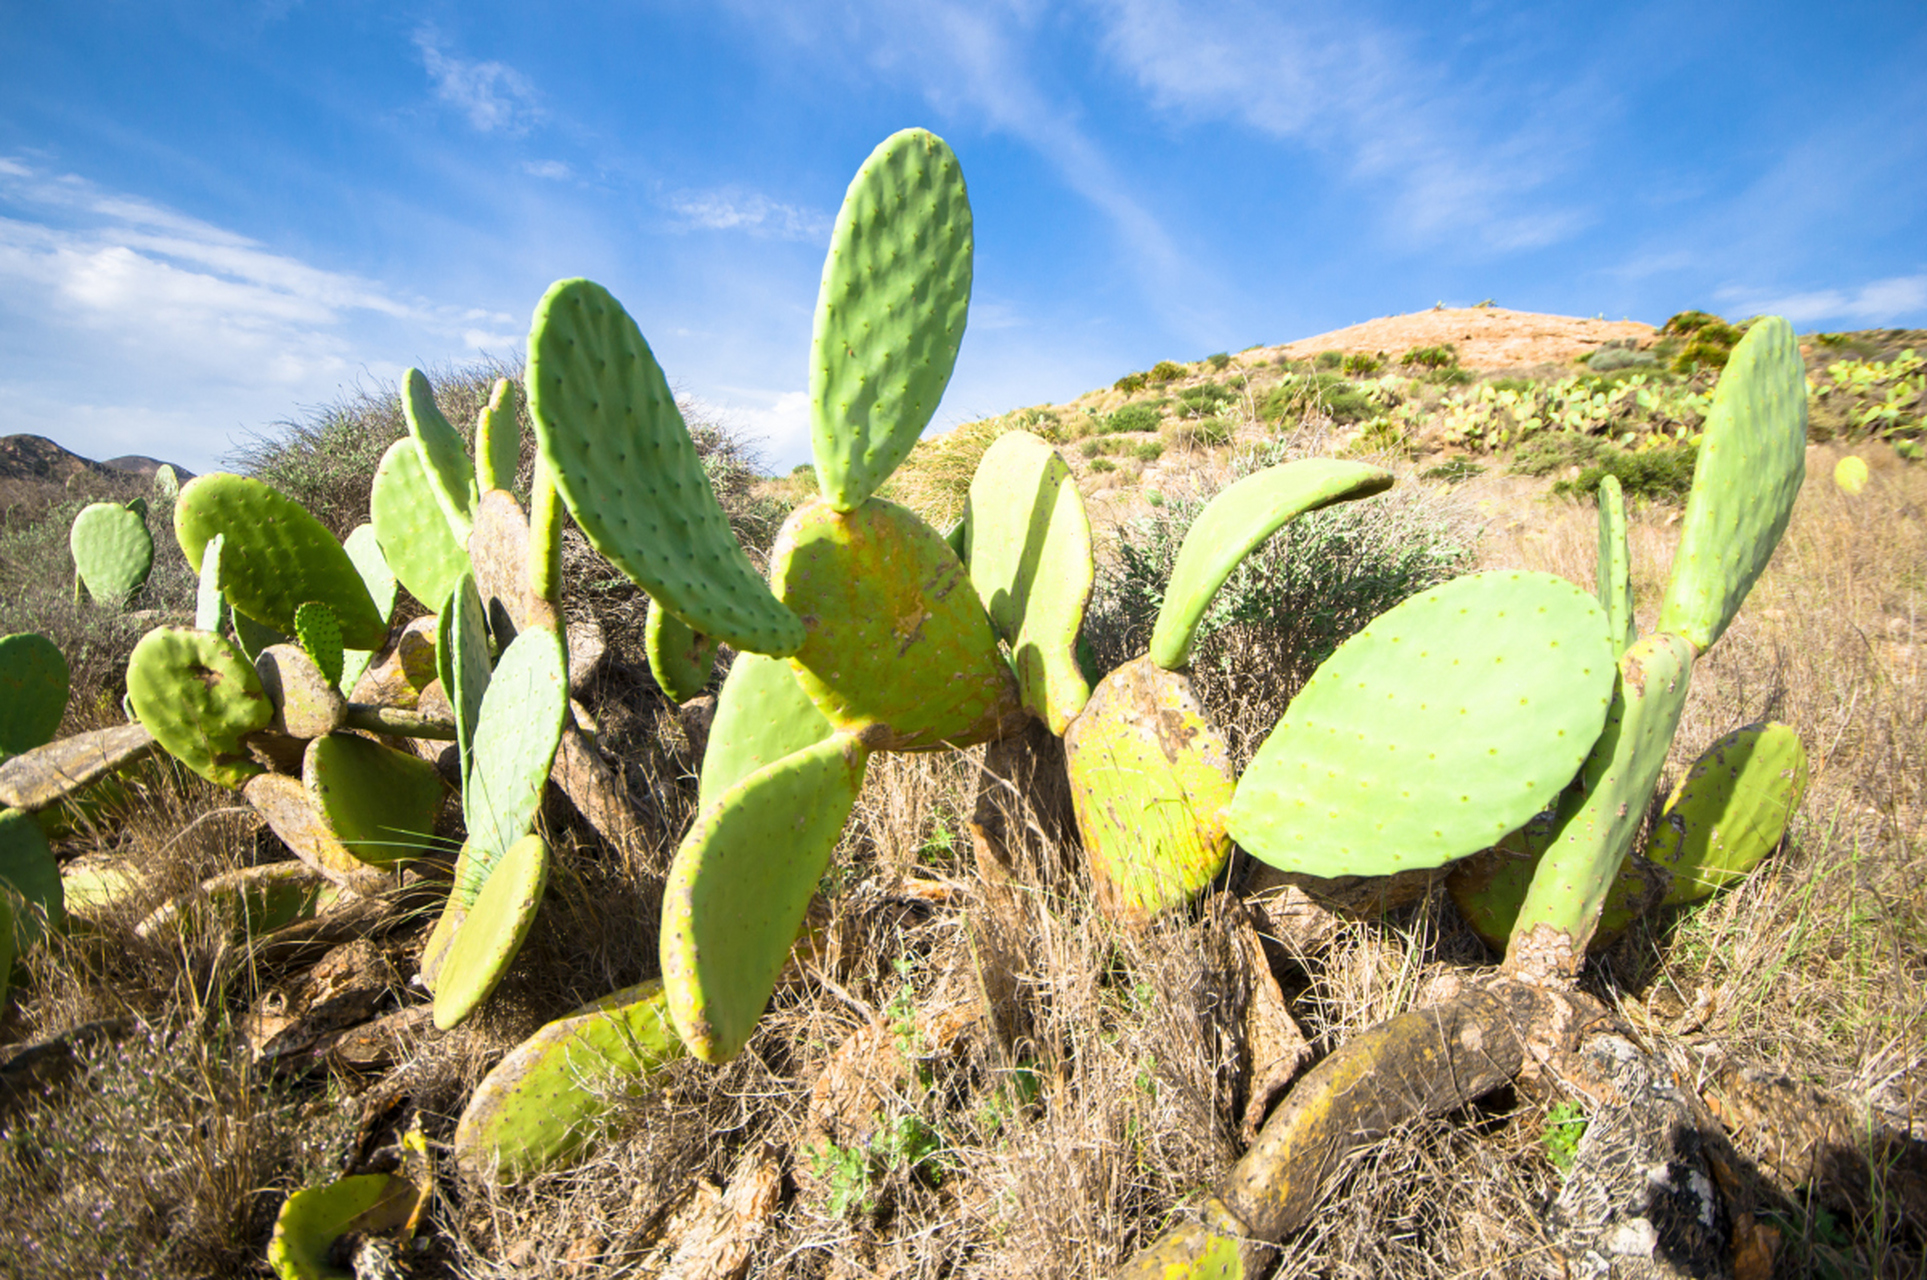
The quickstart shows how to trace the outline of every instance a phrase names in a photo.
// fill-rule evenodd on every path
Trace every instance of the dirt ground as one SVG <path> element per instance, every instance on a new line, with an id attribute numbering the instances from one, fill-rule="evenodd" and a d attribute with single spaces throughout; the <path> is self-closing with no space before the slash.
<path id="1" fill-rule="evenodd" d="M 1638 347 L 1650 346 L 1659 336 L 1655 327 L 1631 320 L 1611 321 L 1515 311 L 1494 307 L 1431 310 L 1376 319 L 1312 337 L 1244 353 L 1245 359 L 1285 357 L 1305 360 L 1325 351 L 1384 353 L 1395 357 L 1410 348 L 1449 344 L 1456 348 L 1462 366 L 1483 372 L 1552 363 L 1568 363 L 1612 341 L 1631 340 Z"/>

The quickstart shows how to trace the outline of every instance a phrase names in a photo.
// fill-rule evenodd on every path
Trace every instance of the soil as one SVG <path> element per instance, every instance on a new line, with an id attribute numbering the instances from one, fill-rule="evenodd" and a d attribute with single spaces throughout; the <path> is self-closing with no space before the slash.
<path id="1" fill-rule="evenodd" d="M 1258 355 L 1308 360 L 1325 351 L 1384 354 L 1394 359 L 1411 348 L 1450 344 L 1455 348 L 1462 366 L 1482 372 L 1572 362 L 1609 343 L 1617 342 L 1644 349 L 1659 339 L 1655 327 L 1630 320 L 1612 321 L 1523 312 L 1487 307 L 1440 309 L 1376 319 L 1313 337 L 1244 353 L 1246 360 Z"/>

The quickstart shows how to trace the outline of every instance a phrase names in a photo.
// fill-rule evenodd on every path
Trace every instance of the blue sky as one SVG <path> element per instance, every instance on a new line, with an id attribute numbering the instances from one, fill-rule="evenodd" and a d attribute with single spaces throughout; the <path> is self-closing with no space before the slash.
<path id="1" fill-rule="evenodd" d="M 43 433 L 90 457 L 145 452 L 209 470 L 239 439 L 405 370 L 519 355 L 533 305 L 553 279 L 583 274 L 608 286 L 638 320 L 674 384 L 757 437 L 773 470 L 807 459 L 806 357 L 821 256 L 845 183 L 875 142 L 912 123 L 944 135 L 960 156 L 974 203 L 977 255 L 972 320 L 936 429 L 1026 404 L 1065 399 L 1135 368 L 1302 336 L 1443 301 L 1659 322 L 1678 309 L 1780 312 L 1803 330 L 1927 324 L 1927 44 L 1918 4 L 1249 4 L 1234 0 L 1032 0 L 525 4 L 254 0 L 0 2 L 0 434 Z"/>

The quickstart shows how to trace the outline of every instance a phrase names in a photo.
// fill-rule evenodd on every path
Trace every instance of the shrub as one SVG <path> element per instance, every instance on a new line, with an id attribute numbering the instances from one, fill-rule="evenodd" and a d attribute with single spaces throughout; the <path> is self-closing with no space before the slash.
<path id="1" fill-rule="evenodd" d="M 1138 460 L 1148 463 L 1157 461 L 1161 457 L 1164 447 L 1160 441 L 1149 441 L 1136 446 L 1132 453 Z"/>
<path id="2" fill-rule="evenodd" d="M 1189 415 L 1199 417 L 1208 416 L 1226 404 L 1236 400 L 1239 394 L 1231 387 L 1215 383 L 1204 383 L 1178 393 L 1178 400 Z"/>
<path id="3" fill-rule="evenodd" d="M 1234 426 L 1230 421 L 1221 417 L 1213 417 L 1200 420 L 1181 422 L 1176 427 L 1173 438 L 1177 443 L 1189 447 L 1219 447 L 1229 444 L 1233 440 Z"/>
<path id="4" fill-rule="evenodd" d="M 1475 375 L 1471 370 L 1458 366 L 1429 370 L 1424 376 L 1424 381 L 1430 384 L 1446 386 L 1461 386 L 1468 385 L 1475 381 Z"/>
<path id="5" fill-rule="evenodd" d="M 1681 443 L 1653 449 L 1629 451 L 1608 445 L 1576 478 L 1556 482 L 1554 493 L 1596 495 L 1600 481 L 1608 475 L 1617 477 L 1626 495 L 1665 501 L 1683 501 L 1690 489 L 1695 468 L 1697 451 L 1694 445 Z"/>
<path id="6" fill-rule="evenodd" d="M 1154 383 L 1162 384 L 1184 377 L 1186 373 L 1185 367 L 1173 361 L 1165 360 L 1157 363 L 1148 374 L 1149 380 Z"/>
<path id="7" fill-rule="evenodd" d="M 1321 413 L 1339 423 L 1360 422 L 1372 417 L 1376 411 L 1369 396 L 1356 385 L 1337 375 L 1322 373 L 1288 378 L 1275 386 L 1259 407 L 1260 418 L 1269 422 L 1295 421 L 1310 413 Z"/>
<path id="8" fill-rule="evenodd" d="M 1148 376 L 1144 373 L 1138 372 L 1124 375 L 1114 382 L 1113 388 L 1128 395 L 1144 388 Z"/>
<path id="9" fill-rule="evenodd" d="M 1717 315 L 1697 310 L 1689 310 L 1670 317 L 1660 332 L 1666 336 L 1686 340 L 1673 361 L 1675 372 L 1690 373 L 1701 366 L 1715 370 L 1722 369 L 1744 332 L 1744 326 L 1731 325 Z"/>
<path id="10" fill-rule="evenodd" d="M 1444 369 L 1458 366 L 1458 358 L 1455 347 L 1451 344 L 1442 344 L 1434 346 L 1409 348 L 1398 360 L 1401 365 L 1414 366 L 1429 369 Z"/>
<path id="11" fill-rule="evenodd" d="M 1315 366 L 1320 369 L 1338 369 L 1343 365 L 1345 358 L 1345 353 L 1334 350 L 1319 352 L 1315 359 Z"/>
<path id="12" fill-rule="evenodd" d="M 1108 434 L 1155 431 L 1162 419 L 1165 400 L 1128 403 L 1104 419 L 1103 431 Z"/>
<path id="13" fill-rule="evenodd" d="M 1507 377 L 1493 380 L 1489 385 L 1496 391 L 1504 391 L 1525 392 L 1534 390 L 1537 384 L 1533 380 L 1516 377 Z"/>
<path id="14" fill-rule="evenodd" d="M 1215 371 L 1220 371 L 1228 365 L 1231 358 L 1229 353 L 1219 352 L 1206 358 L 1206 363 Z"/>
<path id="15" fill-rule="evenodd" d="M 1454 458 L 1419 472 L 1419 479 L 1433 480 L 1451 484 L 1463 482 L 1483 473 L 1486 469 L 1483 465 L 1475 463 L 1463 458 Z"/>
<path id="16" fill-rule="evenodd" d="M 1341 362 L 1341 370 L 1348 375 L 1370 375 L 1379 372 L 1384 363 L 1382 353 L 1378 355 L 1360 352 L 1345 355 Z"/>
<path id="17" fill-rule="evenodd" d="M 1107 473 L 1116 471 L 1116 464 L 1107 458 L 1099 457 L 1091 461 L 1089 468 L 1093 473 Z"/>
<path id="18" fill-rule="evenodd" d="M 1609 372 L 1629 368 L 1654 366 L 1656 359 L 1650 352 L 1634 350 L 1622 347 L 1604 347 L 1590 354 L 1584 363 L 1595 372 Z"/>

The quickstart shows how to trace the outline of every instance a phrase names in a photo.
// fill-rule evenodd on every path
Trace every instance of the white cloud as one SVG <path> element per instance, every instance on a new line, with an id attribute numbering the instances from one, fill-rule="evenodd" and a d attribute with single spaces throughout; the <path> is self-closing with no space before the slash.
<path id="1" fill-rule="evenodd" d="M 431 26 L 417 30 L 414 39 L 439 99 L 461 110 L 477 132 L 503 134 L 514 138 L 525 134 L 539 117 L 536 90 L 524 75 L 500 61 L 471 61 L 454 56 L 441 49 L 438 34 Z"/>
<path id="2" fill-rule="evenodd" d="M 555 160 L 527 161 L 522 164 L 523 171 L 532 176 L 557 181 L 565 181 L 573 177 L 573 171 L 568 164 Z"/>
<path id="3" fill-rule="evenodd" d="M 766 389 L 718 386 L 715 396 L 679 395 L 679 403 L 686 403 L 685 413 L 721 424 L 754 446 L 766 464 L 780 474 L 811 458 L 810 398 L 806 390 L 776 391 Z"/>
<path id="4" fill-rule="evenodd" d="M 1836 318 L 1871 325 L 1918 319 L 1927 314 L 1927 274 L 1881 279 L 1849 289 L 1837 288 L 1775 296 L 1758 291 L 1733 288 L 1720 291 L 1721 300 L 1733 304 L 1733 310 L 1754 314 L 1782 315 L 1795 325 Z"/>
<path id="5" fill-rule="evenodd" d="M 669 197 L 666 203 L 686 229 L 739 230 L 755 236 L 796 241 L 819 241 L 828 239 L 834 221 L 829 215 L 774 201 L 760 194 L 744 192 L 736 187 L 706 192 L 681 192 Z"/>

